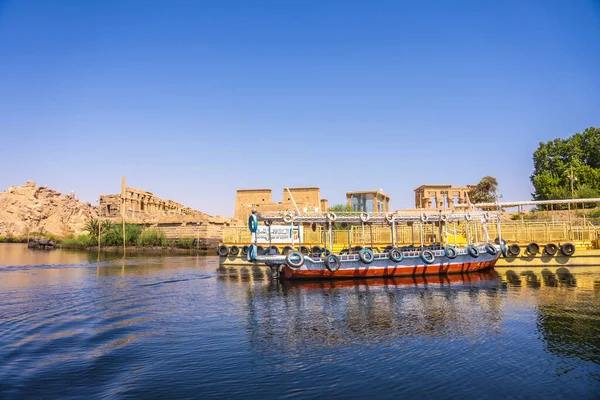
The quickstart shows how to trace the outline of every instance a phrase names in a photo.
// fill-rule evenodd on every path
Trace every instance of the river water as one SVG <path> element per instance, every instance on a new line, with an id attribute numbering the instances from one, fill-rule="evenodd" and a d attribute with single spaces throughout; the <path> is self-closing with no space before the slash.
<path id="1" fill-rule="evenodd" d="M 27 250 L 24 245 L 0 244 L 0 399 L 45 398 L 202 398 L 449 398 L 600 398 L 600 267 L 499 270 L 483 274 L 428 278 L 294 283 L 273 281 L 265 268 L 219 268 L 216 257 L 184 256 L 129 256 L 124 261 L 116 255 L 79 253 L 64 250 L 48 251 Z"/>

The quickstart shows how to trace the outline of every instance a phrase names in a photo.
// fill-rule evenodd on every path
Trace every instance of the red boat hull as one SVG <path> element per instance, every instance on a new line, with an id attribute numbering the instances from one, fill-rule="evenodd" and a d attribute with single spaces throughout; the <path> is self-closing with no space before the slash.
<path id="1" fill-rule="evenodd" d="M 284 266 L 282 270 L 283 277 L 287 279 L 324 279 L 347 278 L 366 278 L 387 277 L 420 276 L 446 274 L 457 274 L 481 271 L 494 266 L 498 258 L 479 262 L 471 261 L 459 263 L 443 263 L 432 265 L 417 265 L 408 267 L 399 265 L 395 266 L 375 266 L 365 265 L 355 268 L 338 269 L 335 273 L 325 269 L 315 269 L 311 270 L 303 269 L 293 269 L 288 266 Z"/>

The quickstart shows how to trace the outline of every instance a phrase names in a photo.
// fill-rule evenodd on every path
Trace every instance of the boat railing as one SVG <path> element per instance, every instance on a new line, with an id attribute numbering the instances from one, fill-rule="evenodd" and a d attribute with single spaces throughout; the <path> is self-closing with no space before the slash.
<path id="1" fill-rule="evenodd" d="M 565 222 L 534 222 L 502 221 L 501 228 L 502 238 L 508 242 L 525 244 L 533 242 L 540 243 L 557 243 L 570 241 L 587 242 L 591 243 L 600 240 L 600 228 L 590 224 L 586 226 L 573 226 Z M 333 243 L 336 248 L 343 248 L 375 244 L 377 246 L 392 244 L 392 228 L 387 224 L 373 224 L 364 228 L 360 225 L 347 227 L 335 226 L 331 233 Z M 397 245 L 420 244 L 422 228 L 423 243 L 428 244 L 439 241 L 439 228 L 432 224 L 414 224 L 410 226 L 403 224 L 396 224 L 394 232 Z M 473 243 L 476 235 L 480 242 L 486 242 L 481 223 L 455 223 L 446 224 L 445 234 L 447 243 L 453 245 L 456 237 L 456 244 L 465 244 L 468 230 Z M 311 225 L 305 225 L 301 231 L 300 243 L 321 246 L 330 242 L 329 235 L 329 230 L 318 224 L 313 232 Z M 222 239 L 223 243 L 248 244 L 252 242 L 251 234 L 246 226 L 233 227 L 224 227 Z M 496 236 L 496 229 L 488 223 L 488 228 L 490 240 L 494 240 Z"/>

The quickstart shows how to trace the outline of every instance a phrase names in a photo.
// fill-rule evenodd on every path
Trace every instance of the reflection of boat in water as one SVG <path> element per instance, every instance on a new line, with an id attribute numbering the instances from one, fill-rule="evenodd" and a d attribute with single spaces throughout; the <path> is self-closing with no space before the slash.
<path id="1" fill-rule="evenodd" d="M 383 277 L 364 279 L 346 279 L 324 280 L 291 280 L 282 282 L 284 287 L 289 288 L 293 287 L 322 289 L 323 288 L 344 288 L 362 286 L 423 286 L 432 285 L 440 287 L 458 285 L 473 285 L 489 283 L 492 284 L 497 284 L 499 276 L 493 269 L 488 271 L 459 274 L 415 276 L 393 277 Z"/>
<path id="2" fill-rule="evenodd" d="M 279 276 L 289 279 L 356 278 L 417 276 L 477 272 L 493 267 L 502 252 L 506 253 L 506 247 L 499 239 L 497 243 L 491 242 L 487 231 L 487 222 L 494 220 L 498 223 L 498 215 L 494 213 L 472 211 L 460 213 L 426 213 L 397 215 L 393 213 L 349 213 L 338 216 L 331 212 L 324 214 L 293 214 L 289 212 L 271 215 L 263 214 L 251 214 L 248 225 L 253 236 L 253 244 L 245 247 L 247 260 L 267 265 L 274 269 L 282 268 Z M 270 244 L 266 251 L 259 252 L 257 241 L 257 233 L 259 221 L 263 221 L 268 228 L 268 237 L 271 237 L 271 227 L 273 223 L 290 223 L 292 231 L 295 223 L 315 226 L 320 223 L 329 229 L 330 242 L 328 248 L 316 247 L 290 251 L 286 254 L 280 254 Z M 390 225 L 392 242 L 383 251 L 363 246 L 348 247 L 335 254 L 331 236 L 332 225 L 342 223 L 350 226 L 359 224 L 363 226 L 363 244 L 365 224 L 379 223 Z M 481 224 L 486 237 L 471 239 L 469 234 L 467 246 L 451 245 L 448 239 L 447 224 L 459 222 L 467 224 L 467 232 L 471 232 L 468 225 L 474 220 Z M 420 245 L 399 246 L 395 237 L 396 226 L 400 224 L 419 224 Z M 439 228 L 437 243 L 426 246 L 424 242 L 423 230 L 424 224 L 433 224 Z M 222 246 L 219 250 L 222 256 L 227 256 L 229 249 Z"/>
<path id="3" fill-rule="evenodd" d="M 270 351 L 274 349 L 299 350 L 306 346 L 327 347 L 360 343 L 366 340 L 372 343 L 424 337 L 443 337 L 455 339 L 487 335 L 501 330 L 502 289 L 496 273 L 492 271 L 485 273 L 476 273 L 441 276 L 387 278 L 318 280 L 265 280 L 263 285 L 250 285 L 244 294 L 251 344 L 256 351 Z M 223 278 L 239 284 L 239 280 L 226 273 Z M 226 295 L 233 296 L 230 290 Z"/>
<path id="4" fill-rule="evenodd" d="M 540 268 L 535 266 L 525 267 L 501 268 L 496 270 L 500 278 L 510 286 L 520 286 L 532 288 L 551 287 L 559 287 L 572 288 L 576 287 L 594 290 L 600 293 L 600 266 L 565 266 Z"/>

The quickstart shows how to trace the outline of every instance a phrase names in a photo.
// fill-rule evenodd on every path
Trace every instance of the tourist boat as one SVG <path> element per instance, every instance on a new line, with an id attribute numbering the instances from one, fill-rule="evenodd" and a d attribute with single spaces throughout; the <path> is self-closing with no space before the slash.
<path id="1" fill-rule="evenodd" d="M 338 215 L 332 212 L 326 214 L 291 212 L 277 213 L 254 213 L 250 215 L 248 225 L 252 235 L 252 244 L 243 249 L 248 261 L 266 265 L 286 279 L 320 279 L 419 276 L 473 272 L 481 271 L 494 266 L 501 253 L 506 254 L 506 246 L 501 239 L 498 213 L 475 211 L 469 211 L 458 213 L 446 213 L 442 212 L 402 214 L 392 213 L 345 213 Z M 329 248 L 308 248 L 293 245 L 294 250 L 284 255 L 269 250 L 270 246 L 260 254 L 256 234 L 260 221 L 269 227 L 269 239 L 272 224 L 298 225 L 313 226 L 320 224 L 329 230 Z M 392 242 L 383 251 L 363 246 L 347 248 L 334 255 L 331 232 L 333 224 L 343 224 L 347 226 L 361 223 L 364 243 L 364 226 L 371 224 L 386 224 L 390 226 Z M 467 245 L 451 245 L 447 226 L 458 221 L 467 225 L 467 232 L 471 232 L 468 224 L 475 224 L 485 232 L 480 242 L 477 234 L 472 242 L 469 234 Z M 394 232 L 397 224 L 414 224 L 419 226 L 420 245 L 398 246 Z M 438 241 L 434 244 L 424 245 L 423 227 L 430 224 L 439 228 Z M 494 241 L 490 240 L 487 229 L 487 222 L 497 222 L 498 236 Z"/>

